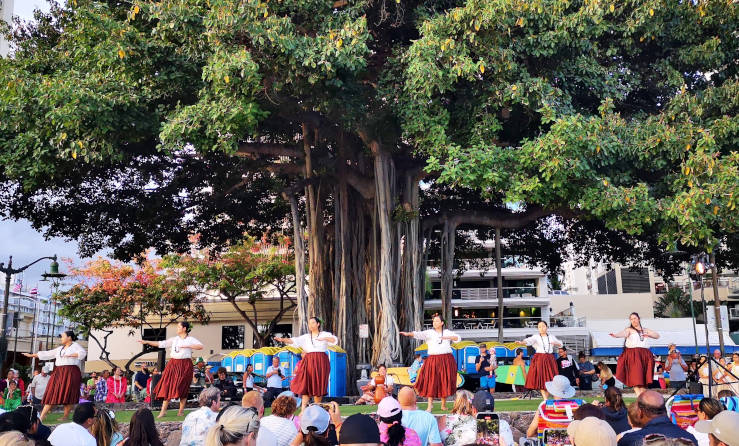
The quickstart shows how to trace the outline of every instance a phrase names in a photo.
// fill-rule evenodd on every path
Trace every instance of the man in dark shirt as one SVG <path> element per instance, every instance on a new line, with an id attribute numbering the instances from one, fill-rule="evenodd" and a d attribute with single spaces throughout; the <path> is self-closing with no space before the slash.
<path id="1" fill-rule="evenodd" d="M 564 376 L 568 378 L 572 386 L 576 386 L 578 383 L 577 375 L 578 371 L 577 367 L 572 358 L 568 355 L 564 345 L 558 349 L 559 356 L 556 361 L 558 366 L 558 374 Z"/>
<path id="2" fill-rule="evenodd" d="M 147 382 L 150 376 L 147 368 L 142 365 L 141 370 L 137 371 L 134 377 L 134 385 L 133 397 L 136 402 L 145 400 L 146 396 L 146 388 Z"/>
<path id="3" fill-rule="evenodd" d="M 592 381 L 595 374 L 595 368 L 593 364 L 588 360 L 584 352 L 581 352 L 578 357 L 579 363 L 579 386 L 580 390 L 592 390 Z"/>
<path id="4" fill-rule="evenodd" d="M 237 389 L 232 379 L 227 376 L 227 372 L 224 367 L 220 367 L 217 372 L 217 377 L 214 381 L 214 386 L 220 390 L 222 399 L 227 399 L 232 400 L 236 397 Z"/>
<path id="5" fill-rule="evenodd" d="M 640 446 L 644 444 L 644 438 L 651 434 L 658 434 L 663 435 L 668 438 L 681 438 L 691 442 L 697 446 L 697 442 L 695 438 L 692 434 L 672 423 L 670 419 L 667 415 L 664 398 L 661 394 L 652 390 L 647 390 L 640 395 L 637 400 L 638 408 L 637 416 L 639 424 L 644 425 L 641 429 L 624 435 L 618 442 L 618 446 Z"/>
<path id="6" fill-rule="evenodd" d="M 481 342 L 479 349 L 480 354 L 476 356 L 475 363 L 475 373 L 477 373 L 480 378 L 480 389 L 487 389 L 491 394 L 495 392 L 496 379 L 495 374 L 495 370 L 497 367 L 497 361 L 494 353 L 489 353 L 485 344 Z"/>

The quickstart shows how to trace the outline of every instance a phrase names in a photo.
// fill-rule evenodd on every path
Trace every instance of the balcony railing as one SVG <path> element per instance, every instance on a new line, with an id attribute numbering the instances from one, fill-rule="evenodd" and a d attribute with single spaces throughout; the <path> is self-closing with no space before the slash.
<path id="1" fill-rule="evenodd" d="M 497 288 L 454 288 L 452 292 L 452 299 L 475 300 L 482 300 L 497 299 Z M 537 297 L 538 287 L 503 287 L 503 298 L 524 298 Z M 441 299 L 441 290 L 435 289 L 432 293 L 431 299 Z"/>
<path id="2" fill-rule="evenodd" d="M 453 318 L 451 324 L 451 330 L 489 330 L 496 329 L 498 321 L 497 318 Z M 540 319 L 539 317 L 504 317 L 503 324 L 504 328 L 535 328 Z M 424 329 L 432 329 L 432 320 L 428 319 L 424 321 Z"/>

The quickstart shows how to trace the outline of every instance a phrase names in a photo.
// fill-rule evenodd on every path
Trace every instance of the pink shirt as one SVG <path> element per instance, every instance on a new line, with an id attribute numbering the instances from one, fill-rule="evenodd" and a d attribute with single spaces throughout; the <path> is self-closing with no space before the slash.
<path id="1" fill-rule="evenodd" d="M 409 428 L 405 428 L 405 437 L 402 446 L 421 446 L 421 442 L 419 437 L 414 430 Z M 388 430 L 391 425 L 387 424 L 381 421 L 378 425 L 380 433 L 380 441 L 383 443 L 387 443 L 388 439 Z"/>

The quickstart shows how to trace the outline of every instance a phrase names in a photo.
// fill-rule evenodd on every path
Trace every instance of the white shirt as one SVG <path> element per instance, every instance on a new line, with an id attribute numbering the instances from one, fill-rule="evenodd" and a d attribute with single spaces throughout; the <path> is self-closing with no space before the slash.
<path id="1" fill-rule="evenodd" d="M 50 375 L 47 374 L 45 377 L 41 374 L 34 377 L 29 387 L 34 389 L 34 394 L 37 399 L 42 399 L 45 393 L 46 388 L 50 379 Z"/>
<path id="2" fill-rule="evenodd" d="M 643 332 L 641 339 L 636 330 L 631 329 L 628 330 L 629 334 L 626 338 L 625 345 L 626 348 L 648 348 L 647 342 L 648 338 Z"/>
<path id="3" fill-rule="evenodd" d="M 293 345 L 302 349 L 304 353 L 321 352 L 325 352 L 328 350 L 328 346 L 332 346 L 338 344 L 335 342 L 319 341 L 318 338 L 331 337 L 336 338 L 329 332 L 322 331 L 316 336 L 311 335 L 310 333 L 302 335 L 293 339 L 292 337 Z"/>
<path id="4" fill-rule="evenodd" d="M 199 446 L 204 444 L 207 433 L 210 427 L 214 425 L 218 412 L 214 412 L 210 407 L 201 407 L 201 408 L 188 414 L 185 418 L 182 424 L 182 434 L 180 442 L 180 446 Z"/>
<path id="5" fill-rule="evenodd" d="M 298 432 L 292 420 L 274 415 L 270 415 L 260 419 L 260 426 L 257 437 L 256 444 L 259 446 L 266 445 L 289 446 L 292 441 Z"/>
<path id="6" fill-rule="evenodd" d="M 194 337 L 188 336 L 184 339 L 179 336 L 175 336 L 164 341 L 159 341 L 158 346 L 161 348 L 171 348 L 170 356 L 174 359 L 189 359 L 193 357 L 191 346 L 202 346 L 202 343 Z"/>
<path id="7" fill-rule="evenodd" d="M 82 426 L 76 423 L 66 423 L 58 426 L 54 429 L 48 439 L 49 442 L 54 446 L 97 446 L 96 439 Z"/>
<path id="8" fill-rule="evenodd" d="M 253 375 L 250 374 L 244 381 L 244 387 L 247 388 L 253 388 L 254 386 L 254 380 Z"/>
<path id="9" fill-rule="evenodd" d="M 697 431 L 694 427 L 695 426 L 690 426 L 685 430 L 688 432 L 692 434 L 696 439 L 698 443 L 698 446 L 709 446 L 710 442 L 710 440 L 708 434 L 702 433 Z"/>
<path id="10" fill-rule="evenodd" d="M 434 329 L 428 329 L 430 330 L 418 331 L 414 331 L 412 336 L 416 339 L 425 341 L 427 345 L 427 350 L 429 355 L 438 355 L 452 353 L 451 342 L 447 339 L 443 340 L 439 339 L 443 336 L 448 336 L 456 337 L 456 342 L 460 341 L 461 337 L 450 330 L 444 329 L 441 334 Z"/>
<path id="11" fill-rule="evenodd" d="M 69 347 L 60 346 L 52 350 L 44 351 L 40 351 L 37 353 L 40 360 L 55 360 L 55 365 L 58 366 L 74 365 L 81 368 L 81 361 L 85 359 L 86 355 L 86 351 L 83 347 L 76 343 L 72 343 Z M 78 357 L 70 357 L 69 355 L 77 353 Z"/>
<path id="12" fill-rule="evenodd" d="M 267 388 L 283 388 L 282 384 L 283 378 L 280 377 L 279 374 L 272 374 L 267 380 Z M 267 374 L 274 371 L 278 371 L 272 366 L 269 366 L 266 371 Z M 281 372 L 282 376 L 285 376 L 285 372 L 282 368 L 278 366 L 279 371 Z"/>
<path id="13" fill-rule="evenodd" d="M 548 353 L 550 354 L 554 352 L 554 344 L 561 345 L 561 341 L 558 340 L 555 336 L 551 335 L 545 335 L 538 334 L 525 338 L 523 341 L 526 345 L 534 348 L 536 353 Z"/>

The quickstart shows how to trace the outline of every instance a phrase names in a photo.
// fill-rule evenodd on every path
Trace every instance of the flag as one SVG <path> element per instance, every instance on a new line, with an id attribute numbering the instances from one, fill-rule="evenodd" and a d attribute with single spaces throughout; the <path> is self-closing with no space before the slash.
<path id="1" fill-rule="evenodd" d="M 38 295 L 38 289 L 37 285 L 30 290 L 30 294 L 35 296 Z"/>
<path id="2" fill-rule="evenodd" d="M 14 285 L 12 289 L 12 292 L 19 293 L 17 292 L 21 292 L 22 288 L 22 281 L 20 278 L 16 278 L 15 284 Z"/>

